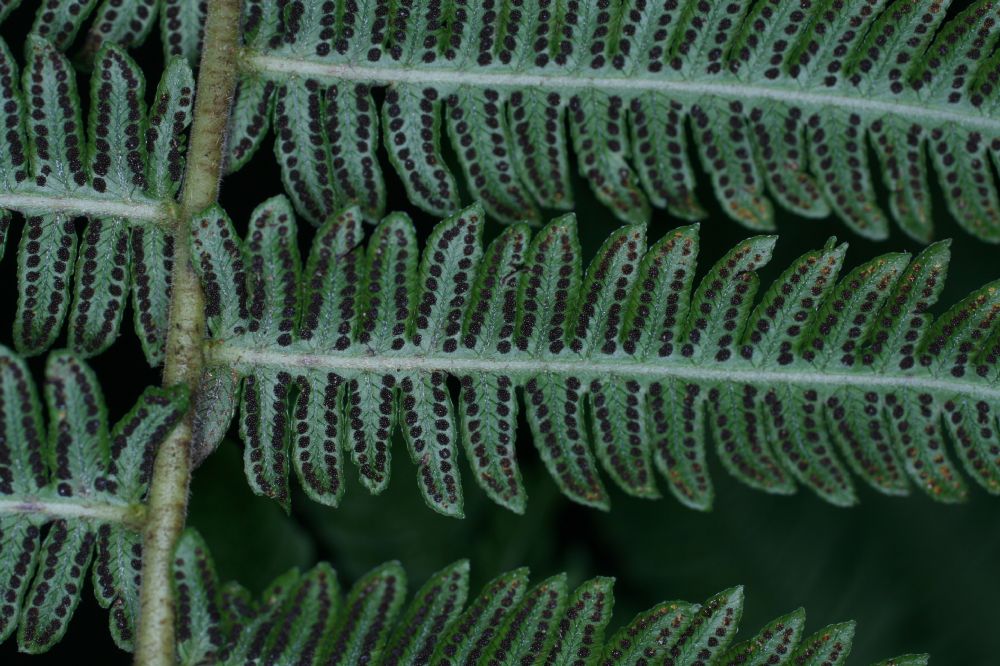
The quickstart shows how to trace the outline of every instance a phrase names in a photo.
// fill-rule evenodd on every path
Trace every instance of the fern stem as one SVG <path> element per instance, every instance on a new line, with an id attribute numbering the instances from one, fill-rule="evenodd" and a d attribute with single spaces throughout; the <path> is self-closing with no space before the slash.
<path id="1" fill-rule="evenodd" d="M 954 123 L 962 127 L 994 133 L 1000 132 L 1000 119 L 976 112 L 965 112 L 914 97 L 909 100 L 884 101 L 867 96 L 861 90 L 850 88 L 818 89 L 814 90 L 743 83 L 736 79 L 721 83 L 693 80 L 669 79 L 662 77 L 623 76 L 601 77 L 520 72 L 510 73 L 477 69 L 469 71 L 409 66 L 377 67 L 344 63 L 331 63 L 281 56 L 261 55 L 247 49 L 242 56 L 242 66 L 250 71 L 286 77 L 305 77 L 332 82 L 358 81 L 380 85 L 405 84 L 439 86 L 470 86 L 478 88 L 505 88 L 577 91 L 591 89 L 607 92 L 630 93 L 657 92 L 694 101 L 705 95 L 744 102 L 752 100 L 775 101 L 798 107 L 824 109 L 832 107 L 860 113 L 895 115 L 910 122 L 923 121 L 932 124 Z"/>
<path id="2" fill-rule="evenodd" d="M 214 0 L 209 5 L 181 205 L 175 228 L 176 243 L 163 385 L 187 384 L 192 390 L 196 388 L 202 365 L 201 347 L 205 328 L 203 296 L 198 278 L 191 263 L 188 226 L 192 215 L 216 202 L 221 172 L 224 137 L 235 86 L 240 0 Z M 143 666 L 172 666 L 175 662 L 174 615 L 171 570 L 174 549 L 184 527 L 191 470 L 191 412 L 189 411 L 161 447 L 156 458 L 149 497 L 147 519 L 143 535 L 143 568 L 135 662 Z"/>

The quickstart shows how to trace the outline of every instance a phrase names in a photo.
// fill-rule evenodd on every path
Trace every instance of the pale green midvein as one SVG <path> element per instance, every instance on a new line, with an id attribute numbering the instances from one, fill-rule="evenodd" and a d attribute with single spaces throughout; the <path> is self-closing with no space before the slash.
<path id="1" fill-rule="evenodd" d="M 75 194 L 63 196 L 27 192 L 25 193 L 0 193 L 0 209 L 16 210 L 26 215 L 40 215 L 60 213 L 97 218 L 125 218 L 131 221 L 146 221 L 167 224 L 171 219 L 173 204 L 148 201 L 121 199 L 106 199 Z"/>
<path id="2" fill-rule="evenodd" d="M 777 101 L 793 106 L 820 108 L 836 107 L 862 114 L 889 114 L 899 116 L 908 123 L 928 121 L 936 125 L 951 123 L 968 128 L 975 128 L 993 135 L 1000 135 L 1000 119 L 976 113 L 964 113 L 928 100 L 902 100 L 888 101 L 867 97 L 860 91 L 855 95 L 844 94 L 846 89 L 811 91 L 786 87 L 743 83 L 736 80 L 709 83 L 702 81 L 633 76 L 629 77 L 601 77 L 536 73 L 507 73 L 476 68 L 470 71 L 401 66 L 386 67 L 333 63 L 244 51 L 243 66 L 251 71 L 287 77 L 305 77 L 334 81 L 360 81 L 385 85 L 400 83 L 405 84 L 448 86 L 468 85 L 480 88 L 538 88 L 544 90 L 565 89 L 569 90 L 596 89 L 606 92 L 656 92 L 682 97 L 716 96 L 746 102 L 757 100 Z"/>
<path id="3" fill-rule="evenodd" d="M 122 524 L 134 530 L 141 529 L 146 509 L 142 504 L 93 503 L 80 500 L 72 501 L 57 499 L 39 499 L 28 497 L 15 498 L 0 498 L 0 517 L 12 515 L 41 516 L 45 520 L 74 519 L 89 519 L 101 522 Z"/>
<path id="4" fill-rule="evenodd" d="M 739 384 L 853 387 L 935 392 L 942 391 L 1000 404 L 1000 387 L 977 382 L 910 375 L 828 372 L 813 372 L 802 370 L 766 370 L 747 367 L 726 367 L 721 364 L 701 366 L 676 362 L 647 363 L 616 357 L 569 360 L 549 359 L 493 359 L 450 355 L 428 356 L 380 356 L 310 353 L 244 347 L 217 342 L 207 349 L 206 363 L 248 370 L 258 367 L 281 369 L 315 369 L 330 372 L 370 372 L 380 374 L 411 371 L 443 371 L 455 375 L 478 373 L 530 376 L 548 374 L 554 375 L 635 378 L 668 380 L 673 379 L 711 383 L 730 382 Z"/>

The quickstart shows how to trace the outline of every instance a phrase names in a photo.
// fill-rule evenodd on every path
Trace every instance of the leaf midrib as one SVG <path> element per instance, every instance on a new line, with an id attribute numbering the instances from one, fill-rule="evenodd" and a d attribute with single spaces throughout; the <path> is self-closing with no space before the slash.
<path id="1" fill-rule="evenodd" d="M 136 200 L 93 197 L 85 193 L 56 195 L 28 192 L 0 193 L 0 208 L 19 211 L 26 215 L 40 215 L 64 213 L 69 215 L 96 218 L 118 217 L 127 219 L 133 222 L 142 221 L 157 223 L 166 223 L 170 218 L 170 204 Z"/>
<path id="2" fill-rule="evenodd" d="M 618 376 L 627 379 L 667 381 L 673 379 L 704 382 L 762 385 L 791 385 L 805 387 L 853 387 L 867 389 L 877 388 L 906 391 L 946 392 L 1000 405 L 1000 386 L 959 379 L 862 371 L 849 373 L 796 369 L 760 369 L 747 365 L 698 365 L 658 360 L 654 362 L 612 356 L 570 359 L 552 358 L 486 358 L 473 355 L 449 354 L 374 355 L 343 353 L 314 353 L 247 346 L 231 342 L 210 343 L 206 351 L 206 363 L 249 371 L 262 367 L 278 370 L 317 370 L 348 373 L 367 372 L 378 374 L 443 371 L 455 376 L 477 373 L 523 377 L 551 374 L 577 378 Z"/>
<path id="3" fill-rule="evenodd" d="M 73 499 L 41 498 L 23 495 L 0 497 L 0 518 L 11 515 L 43 516 L 47 520 L 63 519 L 72 520 L 89 519 L 107 523 L 114 523 L 134 527 L 141 525 L 144 510 L 144 506 L 125 503 L 115 503 L 108 501 L 89 501 Z"/>
<path id="4" fill-rule="evenodd" d="M 957 111 L 936 101 L 906 100 L 888 101 L 872 99 L 859 90 L 855 95 L 843 94 L 853 89 L 843 87 L 829 92 L 791 89 L 787 87 L 744 83 L 732 80 L 720 83 L 652 77 L 564 75 L 541 73 L 509 73 L 488 70 L 466 71 L 451 69 L 404 66 L 391 67 L 318 62 L 310 59 L 271 55 L 248 50 L 242 55 L 245 69 L 262 74 L 279 75 L 283 78 L 304 77 L 333 81 L 355 81 L 385 85 L 402 83 L 421 85 L 467 85 L 485 88 L 539 88 L 545 90 L 565 89 L 569 90 L 594 89 L 605 91 L 650 91 L 692 97 L 708 95 L 741 101 L 762 100 L 778 101 L 792 106 L 829 108 L 833 107 L 868 115 L 897 115 L 908 122 L 929 121 L 936 125 L 951 123 L 1000 135 L 1000 119 L 980 114 Z"/>

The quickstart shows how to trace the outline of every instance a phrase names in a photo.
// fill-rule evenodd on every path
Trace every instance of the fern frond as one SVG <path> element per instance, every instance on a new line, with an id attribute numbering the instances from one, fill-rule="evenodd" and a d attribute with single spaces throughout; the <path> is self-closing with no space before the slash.
<path id="1" fill-rule="evenodd" d="M 148 114 L 145 108 L 143 76 L 135 63 L 120 47 L 108 46 L 99 53 L 91 88 L 91 103 L 86 140 L 73 69 L 65 58 L 43 39 L 31 38 L 23 85 L 17 86 L 17 67 L 7 46 L 0 41 L 0 116 L 6 129 L 0 140 L 0 208 L 19 211 L 27 217 L 18 252 L 19 295 L 14 340 L 20 353 L 36 354 L 51 346 L 68 317 L 69 346 L 82 355 L 93 355 L 107 348 L 117 336 L 129 291 L 132 295 L 135 325 L 147 358 L 153 365 L 162 361 L 173 250 L 171 223 L 184 162 L 185 131 L 189 122 L 194 91 L 191 71 L 184 61 L 174 60 L 165 71 Z M 89 218 L 79 248 L 74 219 Z"/>
<path id="2" fill-rule="evenodd" d="M 643 226 L 631 225 L 614 232 L 584 273 L 573 216 L 558 218 L 532 238 L 524 225 L 512 226 L 483 250 L 484 211 L 476 204 L 435 227 L 421 256 L 410 219 L 396 212 L 381 222 L 364 249 L 360 209 L 350 208 L 321 226 L 302 272 L 293 213 L 287 199 L 278 196 L 257 207 L 242 243 L 225 213 L 217 206 L 194 220 L 193 248 L 205 291 L 211 338 L 206 347 L 208 400 L 199 410 L 202 433 L 224 433 L 239 400 L 247 479 L 256 492 L 289 504 L 288 479 L 292 467 L 309 497 L 334 506 L 342 499 L 345 454 L 355 462 L 364 486 L 377 493 L 389 482 L 390 438 L 398 424 L 417 469 L 418 485 L 429 506 L 449 516 L 463 514 L 457 451 L 460 439 L 478 484 L 496 502 L 520 513 L 526 501 L 514 449 L 519 389 L 536 448 L 563 493 L 584 504 L 607 509 L 608 499 L 597 464 L 628 494 L 657 498 L 656 469 L 673 495 L 688 506 L 706 510 L 714 498 L 706 456 L 710 431 L 723 467 L 748 485 L 772 493 L 791 493 L 801 483 L 838 506 L 857 502 L 850 469 L 882 493 L 907 495 L 911 481 L 936 499 L 953 503 L 968 492 L 944 444 L 950 439 L 967 472 L 992 494 L 1000 492 L 997 422 L 1000 286 L 990 283 L 933 320 L 927 313 L 942 289 L 949 258 L 947 242 L 932 245 L 915 259 L 896 253 L 873 259 L 837 281 L 846 248 L 833 242 L 796 260 L 754 305 L 759 282 L 754 271 L 769 260 L 775 237 L 753 237 L 737 245 L 693 288 L 699 237 L 696 226 L 673 230 L 647 250 Z"/>
<path id="3" fill-rule="evenodd" d="M 71 47 L 81 30 L 90 20 L 79 55 L 83 61 L 90 62 L 105 44 L 115 44 L 128 48 L 141 45 L 153 30 L 157 16 L 165 60 L 183 56 L 191 66 L 196 66 L 201 47 L 208 0 L 74 0 L 59 2 L 39 0 L 30 34 L 47 39 L 59 50 L 64 51 Z M 9 12 L 21 4 L 21 0 L 1 0 L 0 5 L 0 21 L 4 20 Z"/>
<path id="4" fill-rule="evenodd" d="M 239 587 L 221 585 L 203 540 L 190 529 L 178 545 L 174 569 L 179 621 L 179 663 L 184 665 L 260 663 L 404 665 L 490 664 L 617 665 L 644 663 L 669 663 L 679 666 L 782 665 L 817 666 L 846 664 L 855 631 L 854 622 L 831 625 L 804 639 L 805 612 L 801 609 L 773 621 L 748 640 L 736 643 L 744 600 L 741 586 L 726 590 L 700 604 L 681 601 L 664 602 L 641 614 L 606 638 L 613 607 L 613 579 L 597 577 L 571 589 L 563 573 L 529 587 L 528 570 L 521 569 L 496 577 L 474 598 L 468 599 L 469 562 L 460 560 L 437 573 L 421 587 L 405 610 L 406 576 L 399 563 L 390 562 L 368 573 L 342 597 L 334 571 L 324 562 L 304 574 L 294 570 L 280 577 L 256 603 Z M 927 655 L 908 655 L 881 664 L 927 664 Z"/>
<path id="5" fill-rule="evenodd" d="M 926 666 L 929 662 L 929 655 L 923 655 L 911 654 L 889 659 L 880 662 L 875 666 Z"/>
<path id="6" fill-rule="evenodd" d="M 949 1 L 821 0 L 813 3 L 683 0 L 677 1 L 547 2 L 445 0 L 415 5 L 407 0 L 370 0 L 337 5 L 320 1 L 250 0 L 244 11 L 244 67 L 229 136 L 230 168 L 239 168 L 260 144 L 273 117 L 276 151 L 288 192 L 300 214 L 317 224 L 347 204 L 357 204 L 370 222 L 383 215 L 384 187 L 376 155 L 380 120 L 384 144 L 413 204 L 443 217 L 460 207 L 456 179 L 442 153 L 442 122 L 472 196 L 502 221 L 541 221 L 540 208 L 571 209 L 569 144 L 595 195 L 627 223 L 648 221 L 651 203 L 689 220 L 705 215 L 694 194 L 695 167 L 689 153 L 696 151 L 727 214 L 752 229 L 772 229 L 772 200 L 802 216 L 823 217 L 833 211 L 856 232 L 871 238 L 886 238 L 889 222 L 878 206 L 873 171 L 877 166 L 889 194 L 891 214 L 907 234 L 926 242 L 933 236 L 927 152 L 939 176 L 947 208 L 972 235 L 1000 242 L 1000 206 L 991 164 L 1000 154 L 1000 123 L 994 79 L 1000 7 L 982 0 L 945 22 Z M 374 99 L 376 88 L 386 88 L 380 111 Z M 878 156 L 878 165 L 869 164 L 868 144 Z"/>
<path id="7" fill-rule="evenodd" d="M 84 578 L 93 558 L 93 584 L 98 603 L 111 610 L 110 628 L 116 644 L 130 650 L 137 616 L 144 500 L 157 447 L 187 407 L 183 389 L 148 389 L 118 423 L 109 431 L 103 397 L 92 371 L 77 357 L 64 352 L 50 354 L 46 369 L 45 400 L 50 418 L 47 437 L 38 394 L 25 363 L 5 348 L 0 347 L 0 592 L 0 642 L 7 638 L 17 626 L 20 650 L 28 652 L 43 652 L 60 640 L 79 601 Z"/>

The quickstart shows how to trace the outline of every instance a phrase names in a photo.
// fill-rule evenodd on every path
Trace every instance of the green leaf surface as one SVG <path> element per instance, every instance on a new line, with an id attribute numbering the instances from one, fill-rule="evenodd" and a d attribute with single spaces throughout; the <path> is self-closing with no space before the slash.
<path id="1" fill-rule="evenodd" d="M 382 666 L 429 664 L 632 664 L 664 661 L 682 666 L 722 664 L 842 663 L 850 652 L 854 623 L 832 625 L 803 641 L 800 634 L 806 618 L 802 610 L 772 621 L 751 639 L 726 650 L 739 628 L 744 594 L 739 586 L 720 593 L 699 604 L 677 601 L 660 604 L 634 618 L 605 642 L 604 632 L 613 608 L 612 579 L 592 578 L 570 593 L 565 574 L 558 574 L 527 590 L 528 570 L 521 569 L 497 576 L 466 604 L 468 562 L 459 561 L 435 573 L 400 614 L 405 598 L 405 575 L 399 563 L 389 562 L 364 575 L 343 597 L 331 567 L 322 562 L 303 574 L 295 569 L 275 579 L 258 601 L 250 600 L 234 588 L 221 585 L 202 539 L 192 530 L 187 531 L 178 546 L 174 567 L 183 664 L 197 664 L 199 659 L 231 664 L 259 661 L 308 665 L 331 663 L 367 663 Z M 879 664 L 926 664 L 926 656 L 910 655 Z M 240 603 L 225 604 L 227 594 Z"/>
<path id="2" fill-rule="evenodd" d="M 85 127 L 73 67 L 51 42 L 38 36 L 40 27 L 58 19 L 40 11 L 36 30 L 27 40 L 27 63 L 18 86 L 17 67 L 5 43 L 0 45 L 0 99 L 5 100 L 0 115 L 7 128 L 0 149 L 0 209 L 18 211 L 27 217 L 18 250 L 18 313 L 14 322 L 14 343 L 22 354 L 38 354 L 53 345 L 67 319 L 71 349 L 88 357 L 104 351 L 118 335 L 128 293 L 131 289 L 135 321 L 149 363 L 162 362 L 174 241 L 167 231 L 184 165 L 185 134 L 191 115 L 193 81 L 189 66 L 176 60 L 168 65 L 148 113 L 145 104 L 145 80 L 137 64 L 121 48 L 109 42 L 94 54 L 88 121 Z M 82 22 L 94 4 L 63 3 L 55 14 L 66 11 Z M 74 218 L 79 217 L 89 220 L 79 243 Z M 77 31 L 67 20 L 58 30 Z"/>
<path id="3" fill-rule="evenodd" d="M 441 0 L 430 12 L 415 11 L 408 3 L 380 2 L 326 6 L 318 0 L 285 5 L 278 0 L 253 1 L 245 19 L 241 93 L 229 146 L 230 167 L 243 165 L 272 121 L 287 191 L 300 215 L 317 225 L 350 202 L 358 202 L 372 223 L 383 213 L 384 179 L 373 151 L 379 133 L 411 203 L 441 217 L 459 209 L 455 172 L 461 170 L 470 199 L 482 202 L 488 214 L 508 223 L 541 220 L 540 208 L 569 209 L 575 200 L 569 177 L 576 170 L 598 199 L 623 222 L 649 222 L 652 204 L 689 221 L 707 216 L 696 196 L 695 174 L 703 170 L 724 213 L 750 229 L 773 229 L 775 204 L 804 217 L 821 218 L 833 213 L 860 236 L 885 239 L 891 216 L 909 236 L 925 243 L 933 238 L 931 180 L 940 184 L 946 209 L 969 233 L 993 243 L 1000 239 L 1000 206 L 993 169 L 999 136 L 993 75 L 998 34 L 995 6 L 989 3 L 831 2 L 680 2 L 533 3 L 505 0 L 481 6 L 460 0 Z M 277 102 L 270 111 L 269 90 L 277 90 Z M 385 89 L 380 111 L 372 101 Z"/>
<path id="4" fill-rule="evenodd" d="M 1000 489 L 1000 462 L 995 455 L 1000 299 L 997 284 L 988 284 L 934 319 L 928 312 L 941 292 L 949 257 L 946 244 L 934 244 L 912 260 L 905 254 L 886 254 L 840 276 L 847 248 L 832 241 L 795 259 L 758 295 L 758 271 L 768 264 L 778 240 L 771 235 L 745 239 L 716 262 L 696 285 L 698 229 L 687 227 L 670 232 L 646 250 L 643 229 L 632 225 L 613 232 L 584 272 L 574 217 L 558 217 L 529 240 L 528 227 L 516 225 L 482 248 L 482 209 L 475 205 L 445 219 L 432 231 L 421 255 L 409 219 L 394 213 L 375 228 L 363 263 L 358 210 L 351 208 L 322 226 L 299 278 L 295 225 L 288 203 L 278 197 L 257 208 L 247 239 L 241 242 L 224 213 L 216 207 L 197 220 L 193 243 L 207 298 L 211 338 L 207 348 L 207 376 L 242 381 L 241 427 L 251 488 L 288 506 L 291 467 L 312 499 L 335 506 L 342 502 L 345 459 L 351 458 L 368 490 L 379 493 L 389 482 L 392 433 L 400 427 L 426 504 L 444 515 L 464 515 L 459 453 L 463 450 L 477 481 L 494 501 L 519 513 L 526 505 L 514 435 L 521 408 L 542 463 L 565 495 L 582 504 L 604 509 L 610 504 L 602 472 L 629 494 L 653 499 L 664 492 L 656 477 L 686 506 L 706 511 L 714 503 L 709 439 L 725 469 L 751 487 L 785 495 L 803 485 L 837 507 L 858 503 L 852 471 L 871 486 L 890 495 L 905 495 L 913 484 L 942 502 L 962 501 L 968 492 L 955 458 L 990 493 Z M 222 400 L 215 414 L 207 403 L 200 418 L 221 433 L 232 405 Z"/>
<path id="5" fill-rule="evenodd" d="M 138 593 L 142 554 L 140 533 L 145 500 L 156 450 L 186 409 L 186 395 L 182 389 L 148 389 L 129 412 L 109 430 L 104 399 L 93 372 L 81 359 L 65 351 L 50 356 L 46 367 L 44 396 L 48 412 L 47 428 L 42 420 L 40 399 L 25 362 L 4 347 L 0 350 L 0 489 L 0 641 L 8 637 L 16 628 L 20 650 L 35 653 L 46 651 L 61 639 L 81 598 L 83 582 L 93 559 L 93 584 L 98 603 L 110 611 L 109 625 L 114 642 L 123 649 L 132 649 L 138 615 Z"/>

